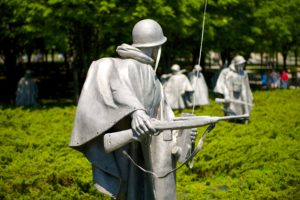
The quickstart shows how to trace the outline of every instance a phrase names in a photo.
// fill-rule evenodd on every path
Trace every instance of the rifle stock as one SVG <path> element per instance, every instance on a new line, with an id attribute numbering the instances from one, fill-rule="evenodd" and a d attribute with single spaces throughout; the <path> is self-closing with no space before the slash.
<path id="1" fill-rule="evenodd" d="M 201 117 L 202 116 L 196 117 L 188 117 L 180 118 L 176 118 L 172 121 L 162 121 L 156 120 L 151 122 L 152 125 L 158 132 L 166 130 L 175 130 L 184 129 L 195 128 L 203 126 L 210 124 L 214 124 L 218 122 L 219 121 L 229 120 L 234 119 L 249 118 L 248 114 L 244 115 L 231 116 L 217 117 L 207 117 L 209 116 Z M 105 133 L 104 138 L 104 148 L 107 153 L 109 153 L 131 142 L 135 141 L 139 141 L 137 137 L 135 136 L 133 131 L 132 129 L 128 129 L 128 130 L 110 133 Z"/>

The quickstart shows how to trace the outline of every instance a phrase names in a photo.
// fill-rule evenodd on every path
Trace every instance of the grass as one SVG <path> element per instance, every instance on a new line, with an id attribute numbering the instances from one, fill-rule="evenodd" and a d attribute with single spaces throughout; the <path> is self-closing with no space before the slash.
<path id="1" fill-rule="evenodd" d="M 275 91 L 254 92 L 254 108 L 251 114 L 251 121 L 248 125 L 225 122 L 218 123 L 213 131 L 208 135 L 203 148 L 196 157 L 193 169 L 183 168 L 178 171 L 177 182 L 177 199 L 299 199 L 300 193 L 300 90 L 279 90 Z M 53 105 L 30 109 L 0 106 L 0 199 L 108 199 L 97 192 L 92 185 L 92 177 L 90 164 L 80 153 L 68 147 L 76 107 L 71 105 L 64 105 L 58 106 Z M 212 102 L 210 106 L 196 109 L 196 115 L 210 115 L 223 116 L 220 106 Z M 202 127 L 198 132 L 202 132 L 206 129 Z M 189 113 L 192 110 L 184 110 Z"/>

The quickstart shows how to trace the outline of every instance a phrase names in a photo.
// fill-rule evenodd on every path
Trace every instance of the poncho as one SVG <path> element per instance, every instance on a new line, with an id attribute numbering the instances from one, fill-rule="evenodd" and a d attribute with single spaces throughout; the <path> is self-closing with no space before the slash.
<path id="1" fill-rule="evenodd" d="M 111 153 L 105 153 L 103 143 L 103 135 L 106 133 L 119 131 L 131 128 L 131 119 L 130 114 L 137 109 L 145 110 L 148 115 L 153 118 L 167 120 L 174 117 L 172 110 L 165 102 L 163 96 L 162 87 L 152 67 L 153 60 L 138 49 L 129 45 L 123 44 L 116 49 L 121 58 L 103 58 L 92 63 L 89 69 L 86 80 L 83 87 L 77 108 L 73 131 L 70 142 L 70 146 L 84 153 L 92 164 L 94 182 L 97 189 L 101 192 L 114 198 L 127 199 L 175 199 L 175 175 L 171 174 L 163 179 L 155 179 L 150 175 L 142 172 L 134 166 L 122 153 L 124 149 L 136 162 L 148 170 L 160 173 L 169 170 L 175 166 L 175 162 L 171 152 L 170 143 L 173 141 L 163 141 L 163 133 L 157 136 L 152 136 L 140 143 L 134 142 L 119 149 Z"/>

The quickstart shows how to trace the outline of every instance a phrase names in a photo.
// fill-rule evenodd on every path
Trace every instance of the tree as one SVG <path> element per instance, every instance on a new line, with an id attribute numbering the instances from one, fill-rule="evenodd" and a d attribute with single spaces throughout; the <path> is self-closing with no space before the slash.
<path id="1" fill-rule="evenodd" d="M 168 41 L 163 47 L 163 54 L 161 62 L 162 71 L 167 71 L 169 66 L 176 62 L 183 65 L 192 65 L 198 62 L 202 27 L 203 12 L 205 0 L 180 0 L 176 1 L 170 0 L 99 0 L 95 1 L 85 0 L 42 0 L 38 1 L 28 0 L 0 0 L 1 19 L 0 24 L 0 54 L 4 59 L 7 76 L 10 82 L 10 97 L 12 97 L 18 77 L 16 58 L 25 52 L 29 57 L 35 52 L 41 52 L 45 54 L 57 52 L 63 53 L 70 66 L 74 79 L 74 97 L 77 99 L 90 62 L 104 56 L 116 56 L 115 47 L 123 42 L 131 44 L 131 29 L 137 21 L 146 18 L 151 18 L 158 21 L 163 28 Z M 299 49 L 300 33 L 298 26 L 300 20 L 299 1 L 285 0 L 209 0 L 207 8 L 202 58 L 201 65 L 205 65 L 204 59 L 206 52 L 212 50 L 221 52 L 223 62 L 230 61 L 234 54 L 242 54 L 247 58 L 251 52 L 282 52 L 285 62 L 288 51 L 294 51 L 296 56 Z"/>
<path id="2" fill-rule="evenodd" d="M 235 54 L 241 54 L 248 58 L 253 48 L 255 47 L 257 34 L 259 33 L 259 29 L 255 23 L 255 19 L 253 15 L 256 8 L 256 0 L 243 1 L 245 0 L 226 0 L 220 1 L 214 0 L 216 1 L 210 1 L 210 5 L 209 10 L 211 23 L 215 32 L 213 42 L 214 42 L 213 49 L 214 50 L 221 52 L 222 61 L 225 63 L 225 60 L 230 61 Z"/>
<path id="3" fill-rule="evenodd" d="M 286 60 L 288 53 L 292 48 L 297 49 L 299 45 L 299 38 L 300 32 L 297 27 L 297 25 L 300 20 L 299 11 L 300 1 L 284 0 L 274 0 L 270 1 L 265 0 L 260 2 L 265 6 L 258 7 L 256 12 L 256 16 L 260 23 L 259 23 L 263 32 L 264 39 L 269 51 L 274 52 L 281 52 L 283 56 L 284 68 L 286 68 Z"/>
<path id="4" fill-rule="evenodd" d="M 0 3 L 1 20 L 0 21 L 0 53 L 3 55 L 4 59 L 5 74 L 8 80 L 7 84 L 8 94 L 8 101 L 14 97 L 14 92 L 16 88 L 17 82 L 20 75 L 20 71 L 17 67 L 17 58 L 22 51 L 22 44 L 26 37 L 27 32 L 25 27 L 26 23 L 26 1 L 8 0 L 1 0 Z"/>

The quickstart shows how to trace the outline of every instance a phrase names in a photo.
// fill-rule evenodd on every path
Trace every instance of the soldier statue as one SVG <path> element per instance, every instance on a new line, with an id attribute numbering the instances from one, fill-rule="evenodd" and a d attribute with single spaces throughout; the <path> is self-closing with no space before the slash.
<path id="1" fill-rule="evenodd" d="M 194 105 L 197 106 L 201 106 L 208 105 L 209 103 L 209 99 L 208 88 L 204 77 L 202 73 L 201 74 L 202 68 L 201 66 L 197 64 L 197 65 L 194 66 L 194 68 L 188 75 L 190 81 L 194 91 L 192 99 Z"/>
<path id="2" fill-rule="evenodd" d="M 94 185 L 101 192 L 115 199 L 141 200 L 146 199 L 176 199 L 176 185 L 175 172 L 170 173 L 176 166 L 178 152 L 173 151 L 176 144 L 176 131 L 167 130 L 155 135 L 156 130 L 151 119 L 170 121 L 174 115 L 163 94 L 162 86 L 155 72 L 161 55 L 161 47 L 167 40 L 163 33 L 161 26 L 156 21 L 149 19 L 138 21 L 132 31 L 133 45 L 123 44 L 117 47 L 116 51 L 120 58 L 103 58 L 93 62 L 90 67 L 79 100 L 75 118 L 74 126 L 70 142 L 70 146 L 83 153 L 92 164 Z M 134 141 L 125 145 L 121 144 L 124 136 L 122 132 L 129 130 Z M 105 144 L 111 145 L 113 143 L 120 144 L 118 148 L 110 151 L 105 148 Z M 117 137 L 112 138 L 109 133 L 117 133 Z"/>
<path id="3" fill-rule="evenodd" d="M 226 68 L 222 70 L 217 81 L 214 91 L 216 93 L 222 94 L 224 97 L 224 99 L 216 99 L 216 102 L 220 102 L 224 103 L 224 112 L 226 116 L 235 115 L 250 114 L 253 98 L 249 83 L 247 72 L 244 69 L 246 61 L 243 56 L 237 55 L 233 59 L 230 65 Z"/>
<path id="4" fill-rule="evenodd" d="M 35 82 L 32 78 L 32 74 L 31 70 L 26 70 L 24 76 L 19 80 L 16 92 L 16 105 L 19 106 L 38 106 L 37 100 L 38 96 L 38 88 Z"/>
<path id="5" fill-rule="evenodd" d="M 162 79 L 166 79 L 167 76 L 168 80 L 164 83 L 164 90 L 168 104 L 170 105 L 172 109 L 183 109 L 187 106 L 190 106 L 192 102 L 190 97 L 193 92 L 193 89 L 188 78 L 182 72 L 186 71 L 184 70 L 180 70 L 180 66 L 177 64 L 175 64 L 171 66 L 171 68 L 172 74 L 162 75 Z"/>

